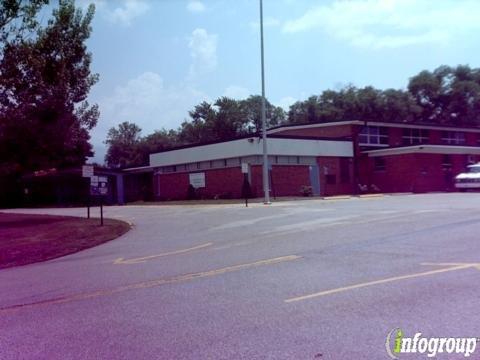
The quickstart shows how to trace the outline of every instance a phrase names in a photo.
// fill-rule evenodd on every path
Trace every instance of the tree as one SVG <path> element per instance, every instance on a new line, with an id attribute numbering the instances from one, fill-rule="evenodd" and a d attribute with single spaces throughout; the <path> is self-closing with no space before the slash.
<path id="1" fill-rule="evenodd" d="M 261 97 L 257 95 L 253 95 L 244 100 L 237 100 L 226 97 L 222 97 L 218 99 L 212 104 L 205 101 L 195 107 L 189 114 L 192 120 L 183 122 L 178 132 L 178 142 L 185 144 L 226 140 L 251 133 L 252 134 L 260 132 L 261 128 Z M 284 123 L 285 119 L 285 113 L 282 108 L 274 106 L 266 100 L 266 115 L 267 127 L 278 125 Z"/>
<path id="2" fill-rule="evenodd" d="M 22 40 L 26 33 L 30 33 L 38 27 L 36 16 L 38 12 L 43 6 L 48 4 L 49 0 L 0 0 L 0 43 L 2 46 L 8 42 L 16 42 Z"/>
<path id="3" fill-rule="evenodd" d="M 370 86 L 362 88 L 357 88 L 351 85 L 349 85 L 339 91 L 329 90 L 325 90 L 318 96 L 310 96 L 306 101 L 299 101 L 292 105 L 288 113 L 288 122 L 293 124 L 304 123 L 313 123 L 333 121 L 345 121 L 350 120 L 373 121 L 371 120 L 396 122 L 413 121 L 417 117 L 420 110 L 411 94 L 405 91 L 392 89 L 382 90 L 376 89 Z"/>
<path id="4" fill-rule="evenodd" d="M 138 147 L 141 154 L 141 164 L 146 166 L 149 162 L 149 155 L 152 153 L 163 151 L 174 147 L 180 145 L 178 141 L 178 135 L 175 130 L 171 130 L 161 129 L 163 130 L 158 130 L 147 136 L 142 138 Z"/>
<path id="5" fill-rule="evenodd" d="M 142 156 L 139 150 L 141 139 L 140 135 L 141 133 L 141 128 L 136 125 L 135 123 L 124 122 L 118 125 L 118 128 L 112 127 L 108 132 L 107 138 L 105 142 L 108 146 L 107 152 L 105 158 L 107 166 L 117 168 L 122 168 L 136 166 L 140 165 L 142 162 Z"/>
<path id="6" fill-rule="evenodd" d="M 105 142 L 108 146 L 107 152 L 105 157 L 105 161 L 109 167 L 122 168 L 149 165 L 149 154 L 169 149 L 179 144 L 176 130 L 158 130 L 145 137 L 141 137 L 141 129 L 138 125 L 128 122 L 124 122 L 115 127 L 111 128 L 108 133 L 107 138 Z"/>
<path id="7" fill-rule="evenodd" d="M 239 101 L 226 97 L 221 97 L 211 104 L 205 101 L 195 107 L 189 114 L 192 119 L 192 122 L 184 121 L 181 125 L 178 134 L 180 142 L 187 144 L 230 139 L 237 136 L 242 135 L 247 133 L 246 120 L 243 109 Z"/>
<path id="8" fill-rule="evenodd" d="M 94 155 L 89 140 L 89 132 L 96 124 L 99 114 L 97 105 L 90 106 L 86 100 L 90 89 L 98 80 L 98 75 L 90 73 L 91 54 L 87 50 L 85 43 L 91 32 L 91 23 L 94 13 L 94 5 L 90 6 L 84 16 L 81 10 L 75 8 L 73 0 L 60 0 L 58 8 L 53 10 L 53 15 L 46 26 L 38 30 L 35 38 L 6 43 L 0 65 L 0 174 L 21 174 L 35 170 L 55 167 L 61 168 L 83 164 L 88 156 Z"/>
<path id="9" fill-rule="evenodd" d="M 457 125 L 480 125 L 480 69 L 472 69 L 468 66 L 464 65 L 460 65 L 455 68 L 447 66 L 440 66 L 432 72 L 428 71 L 423 71 L 410 79 L 408 88 L 415 100 L 421 111 L 418 117 L 418 121 Z"/>
<path id="10" fill-rule="evenodd" d="M 246 131 L 255 133 L 260 132 L 262 128 L 261 115 L 261 111 L 262 97 L 259 95 L 250 95 L 247 99 L 240 101 L 240 105 L 242 110 L 242 115 L 246 117 Z M 267 128 L 279 125 L 284 122 L 286 117 L 285 112 L 281 107 L 277 107 L 272 105 L 267 99 L 265 103 L 266 113 L 266 122 Z"/>

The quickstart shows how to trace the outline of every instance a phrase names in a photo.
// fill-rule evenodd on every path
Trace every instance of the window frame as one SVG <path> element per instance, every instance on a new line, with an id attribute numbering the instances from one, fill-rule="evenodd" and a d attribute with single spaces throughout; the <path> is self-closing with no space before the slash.
<path id="1" fill-rule="evenodd" d="M 402 139 L 402 143 L 405 145 L 414 145 L 425 144 L 429 143 L 429 130 L 427 129 L 409 128 L 404 128 L 403 130 Z"/>
<path id="2" fill-rule="evenodd" d="M 442 143 L 449 145 L 465 145 L 466 143 L 466 136 L 465 132 L 459 131 L 442 131 L 441 138 Z"/>
<path id="3" fill-rule="evenodd" d="M 389 144 L 388 128 L 379 126 L 372 126 L 368 125 L 363 127 L 360 131 L 358 135 L 358 144 L 361 146 L 368 146 L 387 147 Z"/>
<path id="4" fill-rule="evenodd" d="M 374 163 L 373 170 L 377 172 L 384 171 L 386 171 L 386 159 L 383 157 L 374 157 Z"/>

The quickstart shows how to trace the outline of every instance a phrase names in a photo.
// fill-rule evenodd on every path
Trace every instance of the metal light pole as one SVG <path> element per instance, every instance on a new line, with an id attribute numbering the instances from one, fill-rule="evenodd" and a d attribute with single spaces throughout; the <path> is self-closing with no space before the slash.
<path id="1" fill-rule="evenodd" d="M 266 122 L 265 90 L 264 62 L 264 54 L 263 31 L 263 2 L 264 1 L 260 0 L 260 25 L 261 47 L 261 74 L 262 96 L 261 116 L 262 120 L 262 129 L 263 151 L 263 180 L 264 200 L 264 204 L 270 204 L 269 185 L 269 171 L 268 160 L 267 145 Z"/>

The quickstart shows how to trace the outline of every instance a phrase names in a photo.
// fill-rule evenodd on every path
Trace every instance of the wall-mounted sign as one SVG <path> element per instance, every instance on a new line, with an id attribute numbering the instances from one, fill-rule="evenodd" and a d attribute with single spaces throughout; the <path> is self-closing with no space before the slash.
<path id="1" fill-rule="evenodd" d="M 82 177 L 92 177 L 94 174 L 94 167 L 91 165 L 85 165 L 83 166 L 82 167 Z"/>
<path id="2" fill-rule="evenodd" d="M 248 172 L 248 163 L 242 163 L 241 165 L 242 173 L 247 174 Z"/>
<path id="3" fill-rule="evenodd" d="M 204 188 L 205 186 L 205 173 L 203 172 L 199 172 L 201 173 L 190 173 L 189 176 L 189 183 L 195 188 Z"/>

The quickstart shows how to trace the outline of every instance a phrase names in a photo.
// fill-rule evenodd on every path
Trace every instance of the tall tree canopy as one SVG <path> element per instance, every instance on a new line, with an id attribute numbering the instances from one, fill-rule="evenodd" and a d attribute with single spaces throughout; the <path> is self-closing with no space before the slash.
<path id="1" fill-rule="evenodd" d="M 417 104 L 422 110 L 418 119 L 424 122 L 431 122 L 444 124 L 463 125 L 469 125 L 480 126 L 480 69 L 472 69 L 468 66 L 461 65 L 454 68 L 447 66 L 441 66 L 432 72 L 428 71 L 423 71 L 411 78 L 408 87 L 409 91 L 415 99 Z"/>
<path id="2" fill-rule="evenodd" d="M 283 109 L 266 102 L 267 127 L 285 124 L 314 123 L 332 121 L 352 120 L 394 122 L 427 123 L 480 126 L 480 69 L 472 69 L 467 66 L 448 67 L 441 66 L 432 72 L 424 70 L 410 79 L 407 89 L 391 89 L 381 90 L 370 86 L 359 88 L 350 85 L 338 90 L 325 90 L 319 95 L 311 96 L 305 100 L 296 102 L 290 107 L 287 118 Z M 244 100 L 236 100 L 225 97 L 219 98 L 214 103 L 202 102 L 189 112 L 190 119 L 183 122 L 178 130 L 161 130 L 144 138 L 138 137 L 136 145 L 130 148 L 126 155 L 116 155 L 112 158 L 110 154 L 116 152 L 116 144 L 121 142 L 112 138 L 109 132 L 107 163 L 114 166 L 135 166 L 148 164 L 148 153 L 164 150 L 179 145 L 230 139 L 237 136 L 259 133 L 261 129 L 261 96 L 253 95 Z"/>
<path id="3" fill-rule="evenodd" d="M 164 129 L 155 131 L 154 133 L 144 137 L 141 136 L 141 128 L 136 124 L 128 122 L 124 122 L 115 127 L 111 128 L 108 133 L 107 138 L 105 142 L 108 146 L 107 152 L 105 158 L 106 165 L 113 168 L 135 167 L 148 164 L 149 156 L 152 153 L 168 149 L 178 144 L 178 135 L 176 131 L 172 130 L 168 131 Z"/>
<path id="4" fill-rule="evenodd" d="M 0 64 L 0 174 L 23 173 L 40 169 L 55 167 L 59 168 L 83 164 L 88 156 L 93 155 L 89 139 L 89 132 L 96 124 L 99 114 L 97 105 L 90 106 L 86 100 L 90 89 L 98 80 L 98 75 L 90 73 L 91 55 L 87 50 L 85 43 L 91 32 L 91 23 L 94 13 L 94 5 L 90 6 L 84 15 L 80 9 L 76 9 L 73 0 L 60 0 L 57 8 L 53 10 L 52 17 L 44 28 L 38 29 L 33 39 L 29 37 L 5 43 Z"/>
<path id="5" fill-rule="evenodd" d="M 417 116 L 419 109 L 412 95 L 406 91 L 393 89 L 381 90 L 376 89 L 370 86 L 363 88 L 357 88 L 353 86 L 348 86 L 338 91 L 327 90 L 318 96 L 311 96 L 307 100 L 294 103 L 290 108 L 288 115 L 288 122 L 293 124 L 304 123 L 313 123 L 331 121 L 354 120 L 370 120 L 400 122 L 413 121 Z"/>
<path id="6" fill-rule="evenodd" d="M 395 89 L 378 90 L 370 86 L 363 88 L 348 86 L 338 91 L 328 90 L 317 96 L 312 96 L 304 101 L 299 101 L 292 105 L 288 113 L 288 123 L 312 123 L 329 121 L 352 120 L 370 120 L 394 122 L 409 122 L 460 125 L 480 126 L 480 69 L 473 69 L 463 64 L 456 67 L 441 66 L 433 71 L 423 71 L 409 79 L 407 90 Z"/>
<path id="7" fill-rule="evenodd" d="M 142 137 L 140 128 L 134 123 L 125 122 L 109 130 L 106 141 L 108 147 L 105 159 L 108 166 L 120 168 L 147 165 L 150 153 L 161 151 L 180 145 L 229 139 L 239 136 L 258 132 L 261 128 L 261 96 L 251 96 L 244 100 L 237 100 L 222 96 L 213 103 L 203 102 L 194 107 L 189 113 L 191 120 L 183 122 L 178 130 L 158 130 L 148 136 Z M 274 106 L 267 101 L 266 105 L 268 126 L 273 126 L 284 122 L 285 116 L 283 109 Z"/>
<path id="8" fill-rule="evenodd" d="M 218 98 L 213 104 L 207 102 L 203 102 L 195 107 L 189 114 L 192 120 L 183 122 L 179 130 L 179 141 L 183 143 L 195 143 L 229 139 L 238 136 L 259 132 L 261 129 L 261 96 L 253 95 L 244 100 L 236 100 L 225 97 Z M 285 113 L 282 108 L 274 106 L 267 99 L 266 104 L 266 119 L 267 127 L 278 125 L 285 121 Z"/>
<path id="9" fill-rule="evenodd" d="M 49 0 L 0 0 L 0 44 L 3 46 L 6 42 L 10 42 L 10 43 L 22 40 L 24 35 L 33 31 L 38 27 L 38 24 L 36 16 L 38 12 L 43 6 L 48 4 Z"/>
<path id="10" fill-rule="evenodd" d="M 108 131 L 107 138 L 105 142 L 108 146 L 108 148 L 105 160 L 108 166 L 119 168 L 135 166 L 141 162 L 141 155 L 139 151 L 141 128 L 134 123 L 124 122 L 118 125 L 118 128 L 113 127 Z"/>

